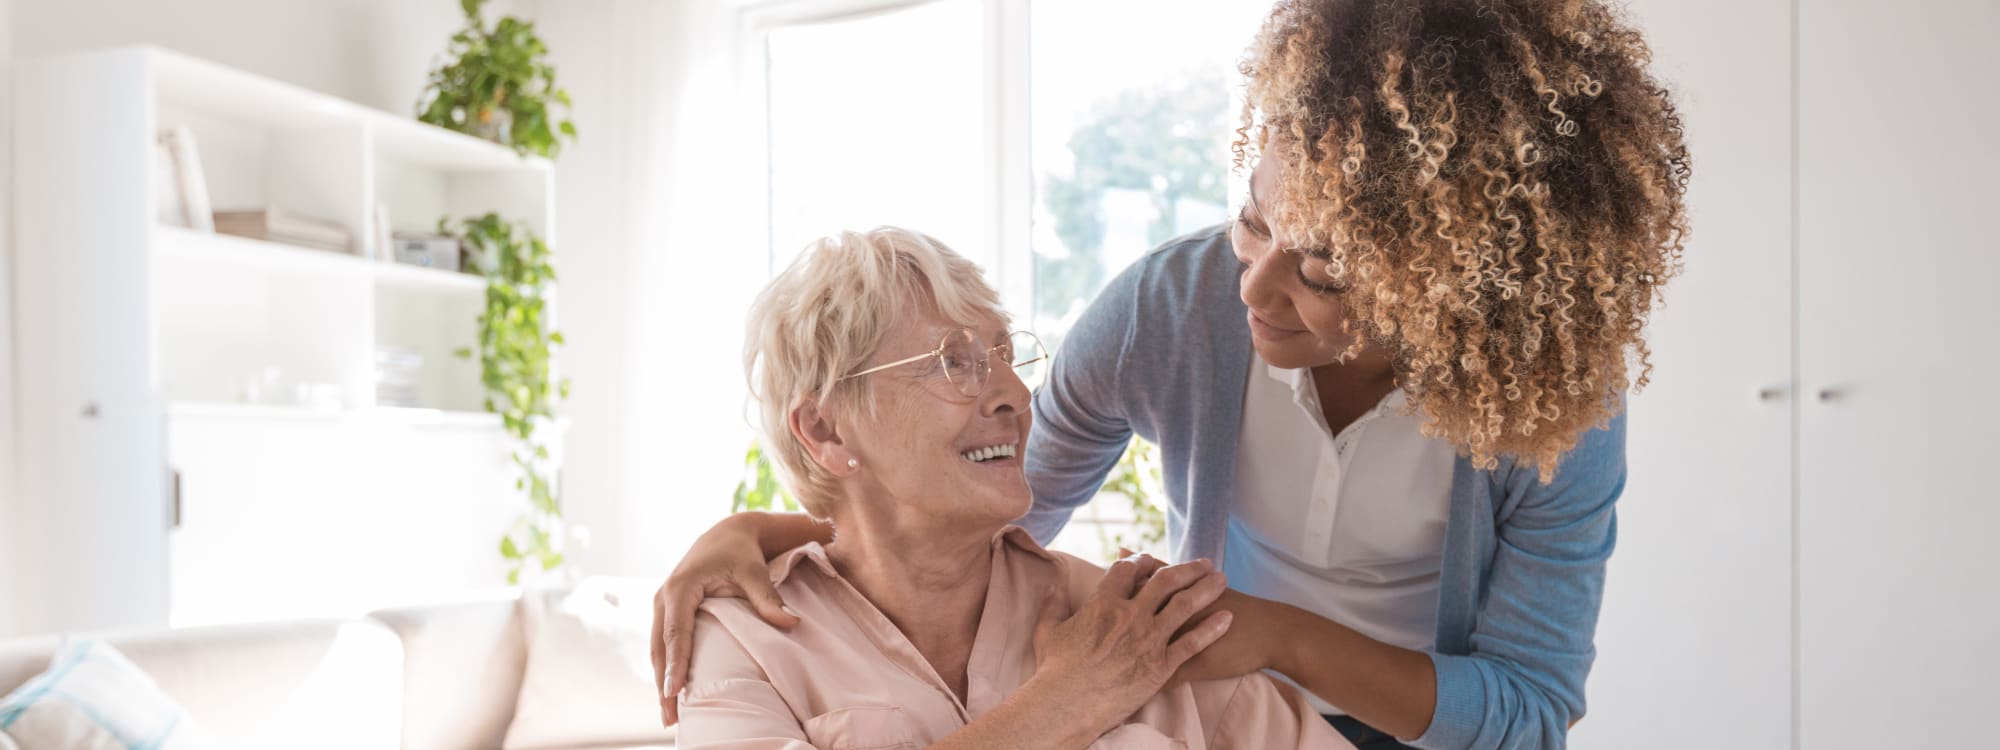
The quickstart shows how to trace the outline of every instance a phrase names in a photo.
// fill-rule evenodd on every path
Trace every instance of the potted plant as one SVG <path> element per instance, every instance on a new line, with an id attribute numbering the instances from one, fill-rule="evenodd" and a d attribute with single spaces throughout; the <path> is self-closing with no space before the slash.
<path id="1" fill-rule="evenodd" d="M 480 14 L 486 0 L 460 0 L 468 25 L 453 36 L 447 53 L 449 61 L 432 70 L 417 107 L 419 120 L 512 147 L 518 153 L 554 158 L 560 150 L 562 136 L 575 140 L 576 128 L 566 114 L 571 104 L 568 93 L 556 84 L 555 68 L 547 62 L 547 49 L 530 22 L 507 16 L 488 29 Z"/>

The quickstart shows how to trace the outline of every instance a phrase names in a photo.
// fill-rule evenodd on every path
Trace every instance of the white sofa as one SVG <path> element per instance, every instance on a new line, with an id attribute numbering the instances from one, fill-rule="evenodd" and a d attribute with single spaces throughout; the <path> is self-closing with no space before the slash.
<path id="1" fill-rule="evenodd" d="M 339 748 L 343 750 L 488 750 L 522 742 L 505 743 L 529 660 L 529 635 L 521 597 L 491 598 L 379 611 L 360 619 L 287 622 L 98 635 L 142 669 L 216 740 L 228 748 Z M 0 696 L 47 669 L 60 641 L 52 636 L 0 642 Z M 536 727 L 533 748 L 668 748 L 672 743 L 655 738 L 648 744 L 588 744 L 600 735 L 579 723 L 574 737 L 565 737 L 561 723 Z M 576 686 L 582 693 L 605 686 Z"/>

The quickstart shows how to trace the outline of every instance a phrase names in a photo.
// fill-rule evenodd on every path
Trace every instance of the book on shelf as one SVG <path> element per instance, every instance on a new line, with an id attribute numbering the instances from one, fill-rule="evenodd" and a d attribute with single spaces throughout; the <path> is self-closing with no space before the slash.
<path id="1" fill-rule="evenodd" d="M 422 392 L 420 383 L 423 357 L 420 352 L 402 347 L 382 346 L 376 349 L 376 403 L 380 406 L 403 407 L 419 407 L 422 402 Z"/>
<path id="2" fill-rule="evenodd" d="M 156 197 L 158 218 L 163 224 L 190 228 L 199 231 L 213 231 L 206 183 L 194 134 L 188 126 L 178 125 L 159 129 L 155 143 Z"/>
<path id="3" fill-rule="evenodd" d="M 302 217 L 274 207 L 244 210 L 220 211 L 214 213 L 215 232 L 344 253 L 352 252 L 352 237 L 346 230 L 333 223 Z"/>

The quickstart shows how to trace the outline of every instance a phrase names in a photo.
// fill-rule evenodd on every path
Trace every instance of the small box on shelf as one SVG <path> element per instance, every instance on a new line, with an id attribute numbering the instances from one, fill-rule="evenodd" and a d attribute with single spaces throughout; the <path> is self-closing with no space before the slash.
<path id="1" fill-rule="evenodd" d="M 461 244 L 457 238 L 445 235 L 403 232 L 394 232 L 392 240 L 393 252 L 392 257 L 395 262 L 408 265 L 452 271 L 462 270 Z"/>

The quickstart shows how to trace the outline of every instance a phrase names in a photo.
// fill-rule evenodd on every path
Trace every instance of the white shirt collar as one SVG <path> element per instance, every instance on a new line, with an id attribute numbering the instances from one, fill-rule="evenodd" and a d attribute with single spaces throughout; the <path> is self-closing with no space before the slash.
<path id="1" fill-rule="evenodd" d="M 1294 404 L 1318 417 L 1321 411 L 1316 389 L 1308 368 L 1282 368 L 1260 360 L 1267 377 L 1292 388 Z M 1380 402 L 1362 418 L 1368 418 L 1400 411 L 1406 401 L 1406 395 L 1402 388 L 1394 388 L 1383 397 Z"/>

